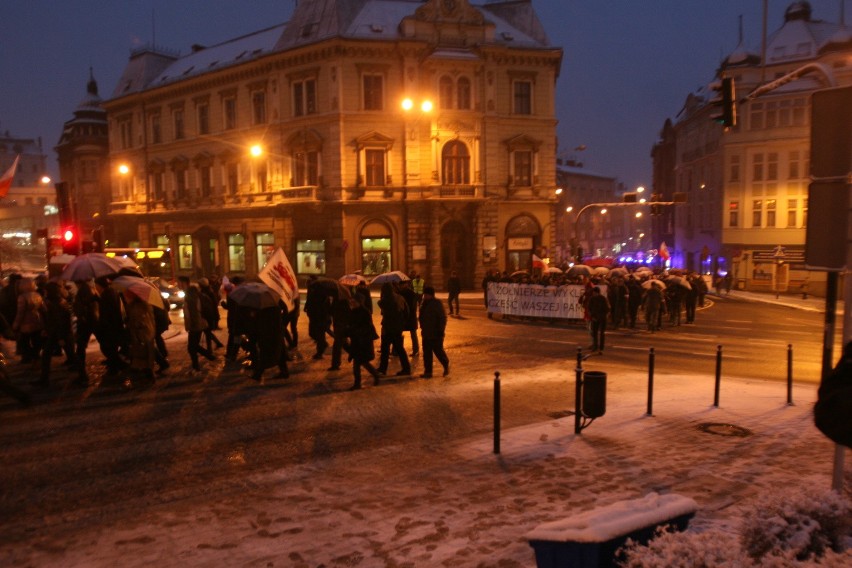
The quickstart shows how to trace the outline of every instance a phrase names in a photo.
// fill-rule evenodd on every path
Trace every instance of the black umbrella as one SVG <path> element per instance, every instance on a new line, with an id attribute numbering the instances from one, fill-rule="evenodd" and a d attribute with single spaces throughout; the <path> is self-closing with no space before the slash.
<path id="1" fill-rule="evenodd" d="M 236 287 L 229 293 L 228 297 L 233 300 L 236 304 L 247 308 L 260 309 L 276 307 L 281 299 L 279 295 L 265 284 L 257 282 L 248 282 L 240 285 Z"/>

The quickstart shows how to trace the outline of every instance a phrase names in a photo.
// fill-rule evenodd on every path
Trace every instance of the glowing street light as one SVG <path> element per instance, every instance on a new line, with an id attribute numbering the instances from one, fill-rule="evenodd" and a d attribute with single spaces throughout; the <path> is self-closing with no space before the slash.
<path id="1" fill-rule="evenodd" d="M 45 175 L 46 176 L 42 176 L 41 180 L 40 180 L 42 184 L 46 185 L 50 183 L 51 182 L 51 178 L 49 176 Z"/>
<path id="2" fill-rule="evenodd" d="M 250 152 L 251 156 L 256 157 L 260 157 L 263 153 L 263 149 L 261 145 L 259 144 L 255 144 L 250 147 Z"/>
<path id="3" fill-rule="evenodd" d="M 645 191 L 645 187 L 643 186 L 638 186 L 636 190 L 638 194 L 639 193 L 643 193 Z"/>
<path id="4" fill-rule="evenodd" d="M 573 206 L 569 206 L 567 207 L 566 208 L 566 212 L 570 213 L 571 212 L 573 211 Z"/>
<path id="5" fill-rule="evenodd" d="M 129 174 L 130 170 L 129 166 L 126 164 L 120 164 L 118 168 L 118 171 L 121 175 L 125 175 Z"/>

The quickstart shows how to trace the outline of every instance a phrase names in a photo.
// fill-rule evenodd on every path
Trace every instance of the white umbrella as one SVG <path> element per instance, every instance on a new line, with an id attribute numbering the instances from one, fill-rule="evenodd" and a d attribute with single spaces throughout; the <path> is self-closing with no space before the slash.
<path id="1" fill-rule="evenodd" d="M 605 275 L 609 274 L 610 270 L 609 268 L 603 266 L 593 267 L 592 271 L 594 275 Z"/>
<path id="2" fill-rule="evenodd" d="M 75 257 L 71 262 L 66 265 L 61 274 L 61 278 L 68 281 L 85 281 L 104 276 L 117 273 L 121 268 L 135 265 L 132 260 L 122 257 L 111 257 L 101 253 L 86 253 Z"/>
<path id="3" fill-rule="evenodd" d="M 650 279 L 642 283 L 642 287 L 646 289 L 650 289 L 652 287 L 657 287 L 661 289 L 665 289 L 666 285 L 663 281 L 656 279 Z"/>
<path id="4" fill-rule="evenodd" d="M 612 269 L 609 271 L 609 276 L 612 277 L 622 277 L 627 276 L 628 272 L 627 268 L 621 267 L 617 267 Z"/>
<path id="5" fill-rule="evenodd" d="M 347 286 L 355 286 L 362 282 L 367 283 L 367 279 L 362 275 L 358 274 L 348 274 L 339 278 L 338 282 L 342 285 Z"/>
<path id="6" fill-rule="evenodd" d="M 579 264 L 575 264 L 569 268 L 567 273 L 569 277 L 584 276 L 591 276 L 593 273 L 593 269 L 587 265 Z"/>
<path id="7" fill-rule="evenodd" d="M 143 278 L 125 275 L 117 277 L 111 282 L 111 286 L 119 290 L 122 294 L 135 296 L 150 304 L 155 307 L 168 309 L 164 302 L 159 288 Z"/>
<path id="8" fill-rule="evenodd" d="M 393 271 L 391 272 L 383 273 L 378 275 L 372 279 L 371 283 L 372 285 L 381 284 L 388 282 L 395 283 L 393 282 L 407 281 L 411 279 L 404 273 L 400 271 Z"/>
<path id="9" fill-rule="evenodd" d="M 553 266 L 550 266 L 543 271 L 544 273 L 555 274 L 562 274 L 563 272 L 562 270 L 557 267 Z"/>

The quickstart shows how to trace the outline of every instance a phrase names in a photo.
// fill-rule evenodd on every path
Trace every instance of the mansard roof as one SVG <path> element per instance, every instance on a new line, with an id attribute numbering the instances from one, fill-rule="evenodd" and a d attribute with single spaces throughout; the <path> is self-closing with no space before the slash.
<path id="1" fill-rule="evenodd" d="M 476 37 L 463 48 L 487 44 L 523 48 L 550 48 L 549 42 L 530 0 L 505 0 L 474 4 L 466 0 L 300 0 L 288 22 L 210 46 L 193 45 L 191 52 L 185 55 L 155 46 L 147 46 L 132 51 L 130 60 L 112 94 L 114 99 L 244 63 L 270 54 L 313 44 L 333 38 L 360 40 L 420 40 L 419 36 L 403 29 L 404 21 L 425 23 L 437 27 L 443 24 L 485 29 L 477 35 L 470 31 L 467 37 Z M 434 53 L 449 53 L 454 57 L 463 57 L 457 42 L 442 46 L 439 33 Z"/>

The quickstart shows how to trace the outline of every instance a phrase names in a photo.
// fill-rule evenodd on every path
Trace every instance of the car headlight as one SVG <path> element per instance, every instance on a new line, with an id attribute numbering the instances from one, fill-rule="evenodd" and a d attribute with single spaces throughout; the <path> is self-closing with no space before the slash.
<path id="1" fill-rule="evenodd" d="M 161 294 L 162 298 L 167 299 L 169 298 L 169 293 L 167 292 L 161 292 Z"/>
<path id="2" fill-rule="evenodd" d="M 181 291 L 178 291 L 177 296 L 182 299 L 185 297 L 185 293 L 183 290 L 179 290 Z"/>

